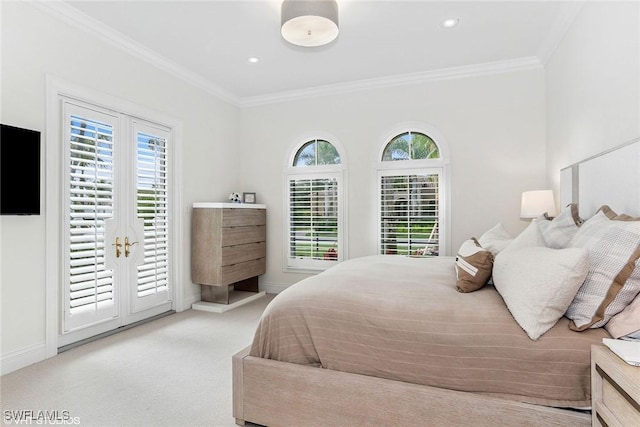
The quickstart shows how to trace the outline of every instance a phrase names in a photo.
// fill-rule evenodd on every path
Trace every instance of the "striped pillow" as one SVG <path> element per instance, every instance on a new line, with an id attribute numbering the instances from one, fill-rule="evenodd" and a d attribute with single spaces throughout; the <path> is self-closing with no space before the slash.
<path id="1" fill-rule="evenodd" d="M 465 293 L 475 291 L 483 287 L 491 276 L 494 257 L 490 251 L 483 248 L 475 238 L 471 238 L 463 243 L 460 248 L 456 257 L 455 267 L 457 282 L 456 281 L 457 291 Z"/>
<path id="2" fill-rule="evenodd" d="M 552 219 L 544 215 L 533 221 L 537 224 L 542 234 L 544 240 L 547 247 L 557 249 L 566 248 L 569 243 L 577 232 L 582 222 L 578 213 L 578 205 L 573 203 L 568 205 L 562 210 L 558 216 Z"/>
<path id="3" fill-rule="evenodd" d="M 611 318 L 605 326 L 605 328 L 610 335 L 614 338 L 618 338 L 631 335 L 636 332 L 640 332 L 640 293 L 625 309 Z"/>
<path id="4" fill-rule="evenodd" d="M 571 321 L 570 328 L 577 331 L 604 326 L 612 316 L 620 312 L 631 303 L 640 291 L 640 225 L 640 218 L 632 218 L 627 215 L 618 215 L 607 206 L 602 206 L 594 216 L 583 223 L 570 243 L 569 247 L 586 248 L 589 252 L 590 264 L 588 276 L 565 314 Z"/>

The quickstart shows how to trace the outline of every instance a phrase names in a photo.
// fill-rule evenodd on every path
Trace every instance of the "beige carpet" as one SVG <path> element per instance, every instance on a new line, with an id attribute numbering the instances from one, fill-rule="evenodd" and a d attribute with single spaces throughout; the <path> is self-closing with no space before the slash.
<path id="1" fill-rule="evenodd" d="M 273 296 L 272 294 L 222 314 L 190 310 L 165 317 L 67 351 L 47 360 L 0 377 L 2 421 L 6 425 L 9 411 L 58 411 L 59 416 L 66 416 L 83 426 L 197 426 L 230 427 L 235 426 L 232 410 L 231 358 L 233 354 L 250 344 L 258 318 Z"/>

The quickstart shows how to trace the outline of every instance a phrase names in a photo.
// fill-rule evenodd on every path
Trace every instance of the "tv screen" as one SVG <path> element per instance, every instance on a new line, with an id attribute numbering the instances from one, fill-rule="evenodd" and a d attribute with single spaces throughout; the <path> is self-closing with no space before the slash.
<path id="1" fill-rule="evenodd" d="M 0 215 L 40 215 L 40 132 L 32 130 L 1 124 L 0 129 Z"/>

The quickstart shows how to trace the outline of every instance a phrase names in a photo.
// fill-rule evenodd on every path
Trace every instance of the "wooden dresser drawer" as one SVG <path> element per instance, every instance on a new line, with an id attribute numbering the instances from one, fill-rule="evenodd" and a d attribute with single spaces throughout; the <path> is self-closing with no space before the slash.
<path id="1" fill-rule="evenodd" d="M 257 259 L 221 267 L 222 279 L 220 284 L 225 285 L 234 283 L 249 277 L 258 276 L 265 273 L 266 269 L 266 258 Z"/>
<path id="2" fill-rule="evenodd" d="M 624 425 L 631 425 L 640 426 L 640 412 L 632 405 L 632 400 L 626 397 L 621 391 L 618 384 L 605 377 L 602 383 L 602 397 L 600 409 L 606 408 L 607 412 L 614 415 L 616 417 L 624 414 L 623 418 L 628 424 Z"/>
<path id="3" fill-rule="evenodd" d="M 592 400 L 592 425 L 613 427 L 640 426 L 640 367 L 631 366 L 622 360 L 604 345 L 593 345 L 591 350 Z"/>
<path id="4" fill-rule="evenodd" d="M 266 242 L 262 241 L 262 242 L 251 243 L 226 247 L 222 254 L 222 260 L 221 265 L 226 266 L 265 257 L 266 251 Z"/>
<path id="5" fill-rule="evenodd" d="M 257 226 L 246 226 L 222 228 L 220 231 L 221 235 L 221 245 L 223 248 L 223 252 L 227 250 L 224 247 L 240 245 L 249 243 L 262 242 L 266 241 L 266 226 L 262 225 Z"/>
<path id="6" fill-rule="evenodd" d="M 232 208 L 222 209 L 222 227 L 230 227 L 256 225 L 266 225 L 266 210 L 262 209 Z"/>

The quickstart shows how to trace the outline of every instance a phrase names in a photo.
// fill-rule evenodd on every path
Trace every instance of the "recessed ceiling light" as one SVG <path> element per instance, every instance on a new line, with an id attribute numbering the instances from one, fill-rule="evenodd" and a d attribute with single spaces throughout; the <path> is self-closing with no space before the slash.
<path id="1" fill-rule="evenodd" d="M 248 62 L 253 64 L 261 62 L 262 59 L 261 58 L 256 56 L 252 56 L 247 59 Z"/>
<path id="2" fill-rule="evenodd" d="M 442 28 L 452 28 L 458 25 L 459 23 L 459 18 L 449 18 L 442 20 L 440 24 Z"/>

